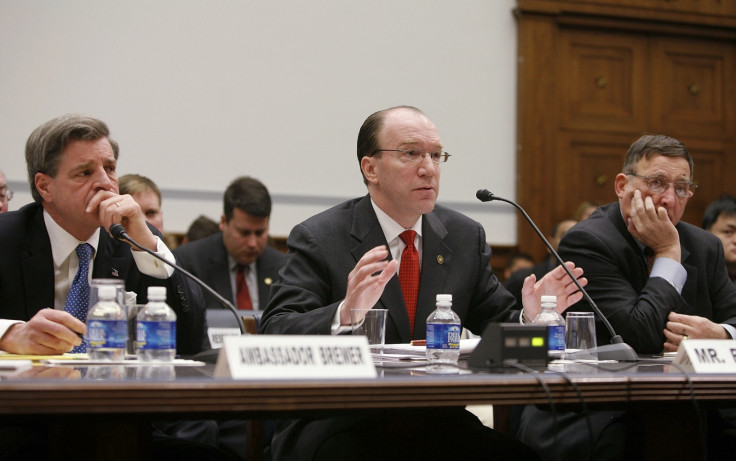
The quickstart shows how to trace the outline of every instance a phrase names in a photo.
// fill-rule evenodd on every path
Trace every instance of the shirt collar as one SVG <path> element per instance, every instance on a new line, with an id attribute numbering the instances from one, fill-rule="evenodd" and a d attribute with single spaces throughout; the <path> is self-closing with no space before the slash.
<path id="1" fill-rule="evenodd" d="M 43 217 L 51 245 L 53 261 L 57 267 L 61 266 L 69 257 L 79 244 L 84 243 L 90 244 L 93 248 L 93 255 L 96 254 L 99 242 L 100 232 L 100 228 L 97 228 L 90 238 L 85 242 L 79 241 L 65 230 L 57 223 L 53 219 L 48 212 L 44 208 Z"/>
<path id="2" fill-rule="evenodd" d="M 233 257 L 228 254 L 228 262 L 231 272 L 237 272 L 237 271 L 239 265 Z M 247 266 L 252 273 L 255 269 L 255 260 L 254 262 L 248 265 Z"/>
<path id="3" fill-rule="evenodd" d="M 384 233 L 387 242 L 390 243 L 400 235 L 403 231 L 407 230 L 400 225 L 379 207 L 371 197 L 371 203 L 375 212 L 380 225 Z M 421 238 L 422 232 L 422 219 L 424 217 L 420 215 L 419 219 L 415 223 L 410 229 L 416 231 Z"/>

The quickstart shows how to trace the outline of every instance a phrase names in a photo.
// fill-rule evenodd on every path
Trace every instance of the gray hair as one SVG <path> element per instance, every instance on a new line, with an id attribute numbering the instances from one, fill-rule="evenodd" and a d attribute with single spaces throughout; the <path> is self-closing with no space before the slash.
<path id="1" fill-rule="evenodd" d="M 67 114 L 55 118 L 37 127 L 30 135 L 27 141 L 25 152 L 28 176 L 33 198 L 38 203 L 42 202 L 42 198 L 35 186 L 35 177 L 37 173 L 43 173 L 51 177 L 55 177 L 62 159 L 62 154 L 69 142 L 77 140 L 94 141 L 106 136 L 111 146 L 116 160 L 119 154 L 119 145 L 109 137 L 109 129 L 103 121 L 92 117 L 78 114 Z"/>

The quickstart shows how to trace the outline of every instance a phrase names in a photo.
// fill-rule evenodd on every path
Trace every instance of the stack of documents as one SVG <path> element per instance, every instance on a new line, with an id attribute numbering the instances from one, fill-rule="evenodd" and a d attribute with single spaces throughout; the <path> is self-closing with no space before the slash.
<path id="1" fill-rule="evenodd" d="M 369 346 L 374 353 L 374 359 L 380 356 L 380 360 L 427 361 L 426 354 L 426 348 L 423 344 L 422 346 L 407 344 L 387 344 L 383 346 L 376 345 Z M 460 339 L 460 359 L 467 358 L 472 352 L 480 341 L 480 337 L 472 339 Z M 378 354 L 382 346 L 383 351 L 383 354 Z"/>

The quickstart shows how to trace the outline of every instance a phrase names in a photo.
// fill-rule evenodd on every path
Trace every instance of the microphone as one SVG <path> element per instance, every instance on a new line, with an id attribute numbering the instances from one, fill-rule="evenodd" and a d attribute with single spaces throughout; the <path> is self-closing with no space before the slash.
<path id="1" fill-rule="evenodd" d="M 184 274 L 194 281 L 212 295 L 225 307 L 230 310 L 235 317 L 242 335 L 246 332 L 242 319 L 232 303 L 227 300 L 198 278 L 189 272 L 172 262 L 164 258 L 152 251 L 142 246 L 130 237 L 123 226 L 119 222 L 111 225 L 109 229 L 110 233 L 115 239 L 127 242 L 148 253 Z"/>
<path id="2" fill-rule="evenodd" d="M 597 352 L 598 360 L 637 361 L 638 357 L 633 348 L 624 342 L 621 336 L 616 334 L 611 324 L 587 292 L 576 278 L 533 221 L 521 206 L 515 202 L 495 195 L 486 189 L 477 190 L 476 196 L 481 202 L 495 201 L 502 201 L 510 204 L 518 209 L 540 238 L 557 261 L 564 269 L 568 275 L 573 281 L 595 313 L 602 321 L 611 335 L 611 344 L 597 347 L 589 352 Z"/>

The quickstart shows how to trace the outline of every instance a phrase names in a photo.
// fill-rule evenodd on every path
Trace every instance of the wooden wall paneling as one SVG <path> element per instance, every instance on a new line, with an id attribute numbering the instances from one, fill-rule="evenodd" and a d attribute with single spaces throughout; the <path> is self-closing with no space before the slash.
<path id="1" fill-rule="evenodd" d="M 666 133 L 696 133 L 700 136 L 714 136 L 721 139 L 733 136 L 734 126 L 733 104 L 734 98 L 734 44 L 723 41 L 684 39 L 656 36 L 651 38 L 651 58 L 652 114 L 651 126 L 654 130 Z"/>
<path id="2" fill-rule="evenodd" d="M 645 124 L 647 120 L 645 101 L 645 76 L 646 40 L 640 35 L 572 29 L 561 29 L 560 34 L 560 101 L 559 108 L 562 114 L 562 123 L 566 128 L 605 130 L 632 130 Z"/>
<path id="3" fill-rule="evenodd" d="M 517 0 L 518 9 L 528 12 L 534 12 L 559 15 L 562 20 L 574 19 L 585 20 L 589 18 L 618 18 L 630 23 L 630 27 L 634 28 L 644 25 L 646 21 L 658 23 L 664 25 L 677 25 L 685 34 L 689 32 L 688 25 L 694 24 L 711 27 L 713 33 L 729 32 L 725 29 L 736 27 L 736 3 L 731 0 Z M 647 29 L 657 25 L 650 23 L 646 25 Z"/>
<path id="4" fill-rule="evenodd" d="M 695 178 L 701 186 L 689 203 L 683 220 L 699 225 L 706 205 L 723 192 L 736 193 L 736 38 L 736 2 L 645 0 L 518 0 L 516 14 L 519 24 L 519 76 L 517 198 L 544 231 L 571 213 L 583 199 L 606 203 L 616 200 L 612 182 L 620 169 L 629 145 L 644 133 L 662 133 L 679 139 L 687 145 L 695 160 Z M 518 247 L 541 259 L 546 251 L 526 226 L 519 224 Z"/>
<path id="5" fill-rule="evenodd" d="M 592 201 L 601 205 L 617 200 L 614 188 L 615 177 L 621 170 L 625 156 L 632 139 L 637 137 L 633 134 L 614 134 L 583 132 L 560 132 L 558 150 L 560 158 L 557 169 L 558 186 L 554 204 L 556 221 L 572 217 L 580 203 L 584 201 Z"/>
<path id="6" fill-rule="evenodd" d="M 524 92 L 519 92 L 517 134 L 518 141 L 516 190 L 517 200 L 541 229 L 550 229 L 553 220 L 551 207 L 540 197 L 549 197 L 554 191 L 549 174 L 554 168 L 554 150 L 557 125 L 557 100 L 554 76 L 558 73 L 556 52 L 557 27 L 550 17 L 543 15 L 525 15 L 518 18 L 520 25 L 518 32 L 518 86 L 525 88 Z M 546 253 L 546 248 L 530 227 L 519 218 L 517 228 L 518 245 L 520 250 L 529 253 L 539 261 Z"/>
<path id="7" fill-rule="evenodd" d="M 694 180 L 698 185 L 698 189 L 688 203 L 682 220 L 698 226 L 701 225 L 703 213 L 708 204 L 725 192 L 736 194 L 736 160 L 734 156 L 733 143 L 710 139 L 700 139 L 683 136 L 679 138 L 686 146 L 694 160 Z"/>

